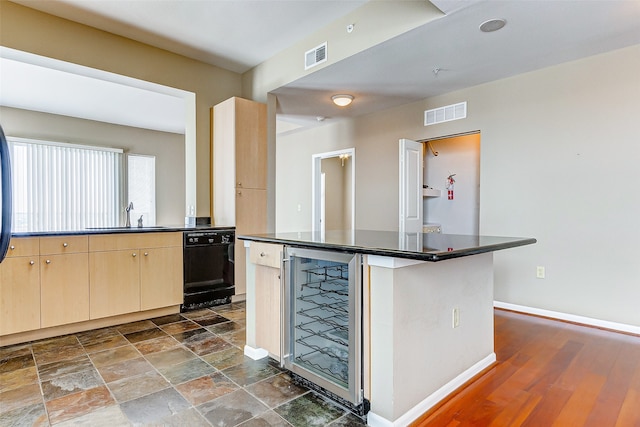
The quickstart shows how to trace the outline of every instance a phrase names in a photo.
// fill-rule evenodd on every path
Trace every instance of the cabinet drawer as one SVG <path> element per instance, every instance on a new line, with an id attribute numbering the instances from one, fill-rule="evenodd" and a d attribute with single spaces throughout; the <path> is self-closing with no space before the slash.
<path id="1" fill-rule="evenodd" d="M 146 248 L 159 247 L 167 247 L 182 246 L 182 239 L 183 233 L 179 232 L 163 232 L 159 233 L 134 232 L 126 233 L 93 235 L 89 236 L 89 248 L 90 252 Z"/>
<path id="2" fill-rule="evenodd" d="M 88 251 L 88 236 L 84 235 L 85 236 L 66 236 L 44 237 L 40 237 L 40 255 L 47 255 L 71 253 L 80 253 Z"/>
<path id="3" fill-rule="evenodd" d="M 39 238 L 35 237 L 36 238 L 12 238 L 10 242 L 9 248 L 6 255 L 7 257 L 28 256 L 37 256 L 39 253 Z"/>
<path id="4" fill-rule="evenodd" d="M 271 244 L 258 242 L 251 242 L 250 247 L 250 262 L 256 264 L 280 269 L 281 265 L 281 256 L 283 248 L 282 245 Z"/>

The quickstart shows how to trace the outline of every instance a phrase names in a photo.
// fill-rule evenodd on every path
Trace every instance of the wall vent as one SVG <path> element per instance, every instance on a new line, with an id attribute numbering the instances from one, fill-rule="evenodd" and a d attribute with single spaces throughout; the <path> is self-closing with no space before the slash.
<path id="1" fill-rule="evenodd" d="M 310 50 L 305 53 L 305 70 L 313 67 L 327 60 L 327 42 L 324 43 Z"/>
<path id="2" fill-rule="evenodd" d="M 444 122 L 466 118 L 467 114 L 467 102 L 464 102 L 424 111 L 424 126 L 427 126 Z"/>

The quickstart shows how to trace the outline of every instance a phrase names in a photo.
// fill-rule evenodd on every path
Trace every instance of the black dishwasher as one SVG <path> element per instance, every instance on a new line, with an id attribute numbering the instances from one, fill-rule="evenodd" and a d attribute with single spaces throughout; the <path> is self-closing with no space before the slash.
<path id="1" fill-rule="evenodd" d="M 196 231 L 185 231 L 184 236 L 184 300 L 180 310 L 185 311 L 231 303 L 231 296 L 235 295 L 234 274 L 234 249 L 235 231 L 231 229 L 222 229 L 218 230 Z"/>

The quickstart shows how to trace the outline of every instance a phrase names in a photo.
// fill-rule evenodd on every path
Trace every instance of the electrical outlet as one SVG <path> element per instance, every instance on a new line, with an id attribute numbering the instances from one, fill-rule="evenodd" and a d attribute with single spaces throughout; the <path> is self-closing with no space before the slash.
<path id="1" fill-rule="evenodd" d="M 536 277 L 540 279 L 544 279 L 545 277 L 545 267 L 543 266 L 537 266 L 536 271 Z"/>
<path id="2" fill-rule="evenodd" d="M 452 314 L 452 328 L 456 328 L 460 326 L 460 318 L 459 307 L 458 309 L 457 307 L 453 309 Z"/>

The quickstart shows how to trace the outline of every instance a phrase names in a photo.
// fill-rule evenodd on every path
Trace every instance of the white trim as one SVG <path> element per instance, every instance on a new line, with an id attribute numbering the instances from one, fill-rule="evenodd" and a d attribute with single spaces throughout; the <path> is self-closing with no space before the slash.
<path id="1" fill-rule="evenodd" d="M 369 255 L 367 263 L 370 266 L 375 266 L 393 269 L 400 268 L 425 263 L 425 261 L 401 258 L 396 258 L 385 256 L 373 255 Z"/>
<path id="2" fill-rule="evenodd" d="M 467 382 L 487 368 L 496 362 L 496 353 L 491 353 L 444 385 L 394 421 L 390 421 L 372 412 L 368 412 L 367 424 L 372 427 L 387 427 L 406 426 L 414 421 Z"/>
<path id="3" fill-rule="evenodd" d="M 254 348 L 247 345 L 245 345 L 244 348 L 244 355 L 254 360 L 257 360 L 262 359 L 268 356 L 268 351 L 264 349 L 260 348 Z"/>
<path id="4" fill-rule="evenodd" d="M 494 307 L 499 308 L 556 319 L 567 321 L 594 327 L 603 328 L 626 333 L 640 335 L 640 326 L 631 325 L 576 315 L 548 310 L 502 302 L 500 301 L 494 301 Z"/>

